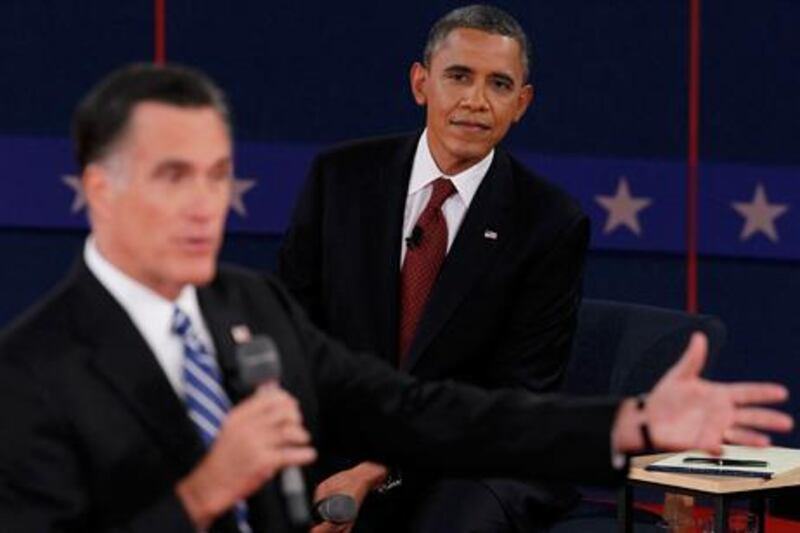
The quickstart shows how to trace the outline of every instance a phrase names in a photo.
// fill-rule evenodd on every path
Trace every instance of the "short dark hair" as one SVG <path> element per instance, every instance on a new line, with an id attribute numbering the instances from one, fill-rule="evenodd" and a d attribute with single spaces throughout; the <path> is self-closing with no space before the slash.
<path id="1" fill-rule="evenodd" d="M 224 93 L 209 77 L 197 70 L 177 65 L 158 65 L 141 63 L 126 66 L 112 72 L 91 89 L 78 106 L 73 117 L 72 132 L 75 154 L 80 170 L 106 156 L 109 150 L 122 135 L 127 127 L 132 110 L 137 104 L 148 101 L 189 108 L 202 107 L 212 107 L 218 111 L 230 130 L 231 126 L 230 114 Z"/>
<path id="2" fill-rule="evenodd" d="M 505 36 L 509 37 L 517 41 L 520 47 L 524 77 L 526 80 L 532 68 L 532 48 L 528 38 L 519 23 L 508 13 L 494 6 L 477 4 L 454 9 L 440 18 L 432 27 L 429 33 L 423 56 L 424 64 L 429 67 L 433 53 L 454 29 L 467 28 L 479 30 L 487 33 Z"/>

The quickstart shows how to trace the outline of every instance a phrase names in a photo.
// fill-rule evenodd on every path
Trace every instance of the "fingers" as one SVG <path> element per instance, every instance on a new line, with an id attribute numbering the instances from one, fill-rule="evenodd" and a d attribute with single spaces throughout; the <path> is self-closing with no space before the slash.
<path id="1" fill-rule="evenodd" d="M 288 443 L 301 444 L 309 442 L 310 436 L 305 430 L 301 411 L 298 403 L 290 394 L 279 388 L 261 388 L 254 394 L 232 409 L 224 423 L 225 427 L 238 426 L 247 428 L 256 433 L 269 432 L 271 439 L 277 438 Z"/>
<path id="2" fill-rule="evenodd" d="M 323 522 L 310 530 L 310 533 L 349 533 L 351 530 L 351 526 L 346 524 L 333 524 L 329 522 Z"/>
<path id="3" fill-rule="evenodd" d="M 739 405 L 754 404 L 763 404 L 783 402 L 788 398 L 789 392 L 787 388 L 779 384 L 771 383 L 752 383 L 742 382 L 722 385 L 730 396 L 734 403 Z"/>
<path id="4" fill-rule="evenodd" d="M 672 367 L 668 373 L 671 377 L 680 378 L 689 378 L 699 376 L 706 362 L 707 350 L 707 337 L 701 332 L 694 332 L 691 337 L 689 343 L 680 360 Z"/>
<path id="5" fill-rule="evenodd" d="M 315 449 L 309 446 L 304 446 L 300 447 L 287 447 L 277 450 L 277 453 L 281 456 L 278 461 L 280 463 L 284 466 L 303 466 L 311 463 L 316 460 L 317 454 Z"/>
<path id="6" fill-rule="evenodd" d="M 793 421 L 792 417 L 783 413 L 771 409 L 761 408 L 740 408 L 736 410 L 734 417 L 734 425 L 740 427 L 746 427 L 763 430 L 785 432 L 790 431 L 793 426 Z"/>
<path id="7" fill-rule="evenodd" d="M 771 442 L 769 436 L 753 430 L 737 427 L 727 429 L 724 433 L 724 440 L 729 443 L 747 446 L 762 447 L 769 446 Z"/>
<path id="8" fill-rule="evenodd" d="M 226 455 L 237 458 L 241 467 L 245 469 L 249 467 L 261 477 L 271 477 L 275 471 L 290 466 L 301 466 L 316 460 L 316 451 L 310 446 L 311 436 L 303 425 L 302 416 L 298 402 L 288 393 L 278 387 L 262 387 L 231 410 L 223 423 L 223 427 L 213 448 L 221 447 L 226 450 Z"/>
<path id="9" fill-rule="evenodd" d="M 281 467 L 307 464 L 315 459 L 316 453 L 309 445 L 311 436 L 302 423 L 302 416 L 298 402 L 287 392 L 277 387 L 261 387 L 248 399 L 246 409 L 238 423 L 253 432 L 252 441 L 256 443 L 260 442 L 266 447 L 272 449 L 279 455 L 277 462 Z"/>

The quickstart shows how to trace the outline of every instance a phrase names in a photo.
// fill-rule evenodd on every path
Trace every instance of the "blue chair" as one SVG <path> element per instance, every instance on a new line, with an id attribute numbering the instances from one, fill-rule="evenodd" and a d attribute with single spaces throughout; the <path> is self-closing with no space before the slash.
<path id="1" fill-rule="evenodd" d="M 666 371 L 675 363 L 684 350 L 692 332 L 702 330 L 709 338 L 709 364 L 713 362 L 726 340 L 726 328 L 718 318 L 705 315 L 694 315 L 681 311 L 642 305 L 610 301 L 585 299 L 580 310 L 572 357 L 565 378 L 563 389 L 566 393 L 580 395 L 632 395 L 649 391 Z"/>
<path id="2" fill-rule="evenodd" d="M 703 331 L 709 339 L 709 360 L 706 369 L 712 362 L 726 341 L 726 328 L 718 318 L 704 315 L 693 315 L 682 311 L 611 301 L 585 299 L 580 310 L 573 352 L 563 386 L 563 392 L 576 395 L 607 395 L 630 396 L 651 390 L 660 377 L 675 363 L 682 353 L 692 332 Z M 550 529 L 551 533 L 617 532 L 616 512 L 615 495 L 610 492 L 584 488 L 584 502 Z M 634 517 L 636 531 L 655 530 L 660 516 L 636 510 Z M 592 501 L 600 498 L 607 502 Z"/>

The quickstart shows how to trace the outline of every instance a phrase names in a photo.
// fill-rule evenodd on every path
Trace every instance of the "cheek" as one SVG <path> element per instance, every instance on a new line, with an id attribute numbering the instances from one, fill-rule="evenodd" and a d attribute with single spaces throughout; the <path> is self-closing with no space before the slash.
<path id="1" fill-rule="evenodd" d="M 158 254 L 168 251 L 166 244 L 172 231 L 175 226 L 175 220 L 166 214 L 160 209 L 147 205 L 139 205 L 136 209 L 129 213 L 127 224 L 129 232 L 133 234 L 133 238 L 138 240 L 141 244 L 143 249 L 143 253 Z"/>
<path id="2" fill-rule="evenodd" d="M 495 123 L 500 133 L 504 134 L 514 122 L 516 115 L 516 109 L 512 106 L 507 105 L 495 107 Z"/>

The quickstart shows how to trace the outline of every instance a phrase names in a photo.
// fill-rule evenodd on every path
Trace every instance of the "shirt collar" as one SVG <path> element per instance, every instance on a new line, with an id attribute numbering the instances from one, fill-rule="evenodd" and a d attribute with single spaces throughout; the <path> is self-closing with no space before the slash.
<path id="1" fill-rule="evenodd" d="M 174 301 L 170 301 L 126 274 L 101 255 L 92 236 L 85 242 L 84 259 L 88 268 L 124 309 L 147 339 L 152 338 L 151 334 L 155 335 L 170 334 L 173 311 L 176 305 L 188 315 L 194 324 L 202 323 L 202 318 L 195 287 L 191 285 L 185 286 Z"/>
<path id="2" fill-rule="evenodd" d="M 451 176 L 444 174 L 438 167 L 430 151 L 426 127 L 420 137 L 415 154 L 407 194 L 412 195 L 428 185 L 438 178 L 444 176 L 451 180 L 458 194 L 464 202 L 468 206 L 489 169 L 493 160 L 495 150 L 493 149 L 480 161 L 466 170 Z"/>

